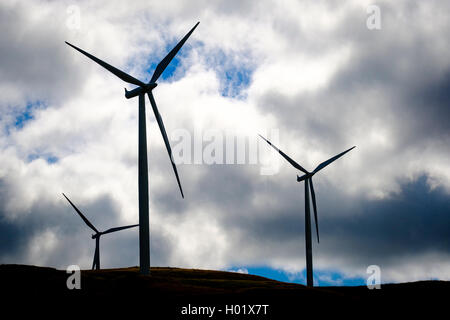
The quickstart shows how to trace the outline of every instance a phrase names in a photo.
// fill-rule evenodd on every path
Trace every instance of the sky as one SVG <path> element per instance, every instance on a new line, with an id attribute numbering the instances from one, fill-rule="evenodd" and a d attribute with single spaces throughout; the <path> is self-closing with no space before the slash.
<path id="1" fill-rule="evenodd" d="M 137 98 L 125 100 L 123 88 L 133 88 L 63 43 L 68 41 L 141 80 L 148 82 L 157 63 L 199 20 L 200 24 L 158 81 L 153 92 L 173 148 L 178 151 L 178 169 L 186 199 L 181 198 L 165 147 L 151 108 L 147 109 L 151 247 L 151 265 L 226 270 L 263 275 L 280 280 L 305 283 L 304 215 L 304 185 L 295 181 L 299 172 L 256 136 L 261 133 L 309 171 L 321 162 L 355 145 L 355 149 L 313 177 L 318 207 L 320 243 L 313 237 L 313 254 L 316 285 L 346 285 L 365 284 L 369 265 L 379 266 L 383 283 L 435 279 L 450 280 L 450 42 L 450 3 L 443 1 L 204 1 L 105 1 L 34 1 L 4 0 L 0 4 L 0 115 L 0 263 L 21 263 L 62 268 L 75 264 L 86 270 L 91 267 L 95 247 L 89 230 L 60 193 L 64 192 L 100 230 L 138 222 L 137 191 Z M 130 229 L 101 237 L 101 265 L 107 268 L 139 265 L 138 230 Z M 243 161 L 227 145 L 226 140 L 247 142 Z"/>

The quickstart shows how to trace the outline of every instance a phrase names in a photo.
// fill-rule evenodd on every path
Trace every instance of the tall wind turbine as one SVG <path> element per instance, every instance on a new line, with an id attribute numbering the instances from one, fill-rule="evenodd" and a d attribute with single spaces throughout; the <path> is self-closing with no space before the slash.
<path id="1" fill-rule="evenodd" d="M 63 195 L 79 215 L 86 224 L 88 226 L 96 233 L 92 235 L 92 239 L 96 239 L 96 244 L 93 262 L 92 269 L 92 270 L 96 269 L 99 270 L 100 268 L 100 238 L 102 235 L 134 227 L 138 226 L 138 224 L 119 227 L 111 228 L 105 231 L 99 232 L 95 227 L 82 213 L 71 201 L 63 192 Z"/>
<path id="2" fill-rule="evenodd" d="M 169 155 L 181 194 L 184 199 L 184 196 L 176 166 L 173 160 L 172 152 L 164 125 L 164 124 L 151 91 L 157 86 L 157 80 L 186 41 L 198 25 L 199 21 L 165 57 L 157 66 L 149 82 L 145 83 L 99 59 L 83 50 L 67 42 L 68 45 L 80 52 L 112 73 L 127 83 L 139 86 L 131 91 L 125 90 L 125 97 L 128 99 L 139 96 L 139 107 L 138 160 L 138 176 L 139 220 L 140 265 L 140 274 L 150 274 L 150 268 L 149 204 L 148 185 L 148 174 L 147 153 L 146 130 L 145 103 L 145 93 L 148 96 L 156 119 L 163 137 L 164 142 Z"/>
<path id="3" fill-rule="evenodd" d="M 316 199 L 312 178 L 316 173 L 336 160 L 348 152 L 352 150 L 355 146 L 321 163 L 311 172 L 309 172 L 288 156 L 269 141 L 260 135 L 260 137 L 276 150 L 295 168 L 303 172 L 305 174 L 301 176 L 297 176 L 297 182 L 305 181 L 305 236 L 306 256 L 307 278 L 307 286 L 313 287 L 313 274 L 312 251 L 311 226 L 310 208 L 309 189 L 311 192 L 316 229 L 317 239 L 319 244 L 319 234 Z"/>

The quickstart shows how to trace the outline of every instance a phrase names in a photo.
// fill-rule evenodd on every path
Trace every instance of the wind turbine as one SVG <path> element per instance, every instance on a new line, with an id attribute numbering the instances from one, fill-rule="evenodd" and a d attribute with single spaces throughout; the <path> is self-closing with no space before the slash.
<path id="1" fill-rule="evenodd" d="M 181 194 L 184 199 L 184 196 L 176 166 L 173 160 L 172 152 L 164 125 L 153 96 L 152 91 L 157 85 L 157 80 L 180 49 L 198 25 L 199 21 L 180 41 L 166 56 L 157 66 L 149 82 L 145 83 L 118 69 L 66 41 L 68 45 L 80 52 L 112 73 L 127 83 L 139 86 L 129 92 L 125 87 L 125 97 L 128 99 L 138 96 L 139 100 L 138 151 L 138 181 L 139 215 L 139 232 L 140 254 L 140 274 L 150 274 L 150 269 L 149 205 L 148 186 L 148 174 L 147 153 L 146 130 L 145 101 L 145 93 L 148 96 L 156 119 L 163 137 L 164 142 L 169 155 Z"/>
<path id="2" fill-rule="evenodd" d="M 312 178 L 316 173 L 356 147 L 355 146 L 321 163 L 311 172 L 309 172 L 288 156 L 269 141 L 260 135 L 260 137 L 276 150 L 295 168 L 303 172 L 305 174 L 301 176 L 297 176 L 297 182 L 305 181 L 305 236 L 306 256 L 307 278 L 307 286 L 313 287 L 313 274 L 312 251 L 311 226 L 310 208 L 309 189 L 311 192 L 315 222 L 317 238 L 319 244 L 319 234 L 316 199 L 313 185 Z"/>
<path id="3" fill-rule="evenodd" d="M 95 227 L 82 213 L 71 201 L 64 193 L 62 193 L 63 195 L 79 215 L 86 224 L 88 226 L 96 233 L 92 235 L 92 239 L 96 239 L 96 244 L 93 262 L 92 269 L 92 270 L 96 269 L 99 270 L 100 268 L 100 254 L 99 250 L 100 242 L 100 238 L 102 235 L 134 227 L 138 226 L 138 224 L 119 227 L 111 228 L 105 231 L 98 231 Z"/>

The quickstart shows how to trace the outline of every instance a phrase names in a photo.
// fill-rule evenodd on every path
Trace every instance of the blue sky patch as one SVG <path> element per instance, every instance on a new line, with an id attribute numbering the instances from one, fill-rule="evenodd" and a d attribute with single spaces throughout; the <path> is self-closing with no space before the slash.
<path id="1" fill-rule="evenodd" d="M 226 53 L 222 50 L 206 51 L 202 43 L 197 43 L 196 49 L 202 52 L 201 56 L 205 57 L 205 65 L 215 71 L 220 81 L 221 86 L 220 90 L 223 97 L 241 98 L 242 92 L 249 86 L 254 69 L 254 66 L 248 63 L 243 63 L 237 58 Z M 184 76 L 186 69 L 182 67 L 182 60 L 189 56 L 190 52 L 193 48 L 191 44 L 186 43 L 180 50 L 160 76 L 160 80 L 167 81 L 172 81 Z M 157 65 L 176 44 L 178 40 L 171 42 L 165 46 L 164 53 L 160 56 L 150 55 L 146 65 L 150 66 L 145 69 L 145 76 L 144 81 L 149 81 Z"/>
<path id="2" fill-rule="evenodd" d="M 162 80 L 166 81 L 175 80 L 173 78 L 177 69 L 180 64 L 181 60 L 187 57 L 192 48 L 187 42 L 184 45 L 172 60 L 161 75 L 159 79 L 160 81 Z M 146 65 L 150 65 L 145 71 L 146 78 L 145 81 L 149 81 L 156 67 L 161 60 L 175 47 L 179 40 L 171 42 L 165 46 L 164 53 L 160 56 L 150 55 Z M 180 77 L 185 73 L 181 72 Z M 177 72 L 184 71 L 180 69 Z"/>
<path id="3" fill-rule="evenodd" d="M 306 285 L 306 272 L 304 269 L 302 272 L 294 274 L 288 273 L 282 270 L 274 269 L 266 266 L 248 267 L 243 266 L 241 267 L 232 268 L 232 270 L 247 269 L 249 274 L 256 275 L 279 281 L 285 282 L 296 283 Z M 366 285 L 366 280 L 362 278 L 349 278 L 336 271 L 318 270 L 314 272 L 314 280 L 316 286 L 355 286 Z"/>
<path id="4" fill-rule="evenodd" d="M 225 97 L 238 98 L 243 98 L 243 91 L 249 86 L 255 66 L 247 62 L 251 59 L 247 55 L 244 60 L 238 56 L 234 56 L 235 53 L 230 53 L 228 54 L 222 50 L 217 50 L 211 54 L 212 53 L 205 53 L 206 60 L 206 64 L 215 71 L 221 83 L 221 95 Z"/>
<path id="5" fill-rule="evenodd" d="M 222 90 L 221 91 L 222 96 L 229 97 L 237 97 L 241 95 L 242 91 L 248 87 L 251 79 L 252 70 L 243 68 L 235 67 L 231 67 L 231 68 L 224 70 L 225 77 Z"/>
<path id="6" fill-rule="evenodd" d="M 24 110 L 16 116 L 14 126 L 19 129 L 22 129 L 27 122 L 33 119 L 34 119 L 34 111 L 37 109 L 43 109 L 47 107 L 46 103 L 42 101 L 37 100 L 39 101 L 32 102 L 28 102 Z"/>
<path id="7" fill-rule="evenodd" d="M 28 161 L 31 162 L 38 159 L 44 159 L 49 164 L 53 164 L 58 162 L 59 160 L 59 158 L 51 154 L 29 154 L 27 158 Z"/>

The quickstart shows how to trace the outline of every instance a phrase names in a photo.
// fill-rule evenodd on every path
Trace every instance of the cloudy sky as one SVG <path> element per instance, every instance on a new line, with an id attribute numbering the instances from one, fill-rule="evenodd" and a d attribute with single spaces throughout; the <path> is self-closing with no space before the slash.
<path id="1" fill-rule="evenodd" d="M 162 76 L 154 93 L 173 147 L 183 144 L 197 147 L 178 168 L 186 199 L 181 198 L 160 133 L 150 107 L 147 112 L 152 266 L 186 267 L 244 271 L 304 283 L 304 185 L 296 182 L 297 171 L 260 140 L 257 146 L 257 161 L 250 161 L 252 147 L 243 163 L 211 163 L 211 143 L 222 146 L 221 136 L 250 143 L 261 132 L 309 171 L 322 161 L 356 144 L 357 148 L 315 176 L 321 242 L 313 241 L 315 279 L 318 284 L 364 284 L 368 265 L 379 265 L 383 283 L 427 279 L 450 279 L 450 42 L 450 3 L 443 1 L 222 1 L 26 1 L 4 0 L 0 4 L 0 213 L 0 263 L 21 263 L 64 268 L 75 263 L 86 269 L 91 267 L 94 248 L 91 232 L 60 194 L 65 192 L 99 230 L 138 222 L 137 199 L 137 98 L 125 100 L 123 87 L 132 88 L 63 43 L 67 40 L 146 82 L 158 62 L 197 21 L 202 22 Z M 137 228 L 102 237 L 101 250 L 102 268 L 139 265 Z M 374 9 L 371 4 L 379 6 L 379 25 L 374 29 Z M 272 174 L 263 174 L 268 163 L 277 168 Z M 224 148 L 221 156 L 233 159 L 230 148 Z"/>

